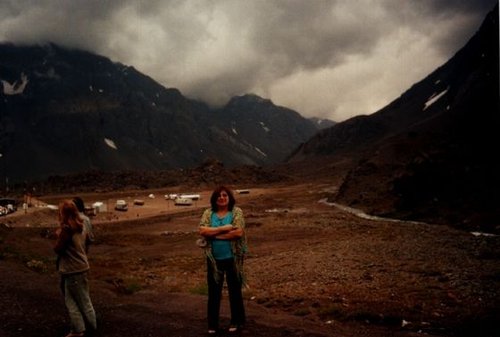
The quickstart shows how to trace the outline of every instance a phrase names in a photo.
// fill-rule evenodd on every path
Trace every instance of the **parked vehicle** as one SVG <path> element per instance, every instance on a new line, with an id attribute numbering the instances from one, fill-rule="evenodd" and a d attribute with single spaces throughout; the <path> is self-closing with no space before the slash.
<path id="1" fill-rule="evenodd" d="M 184 206 L 189 206 L 193 204 L 193 200 L 189 198 L 185 198 L 179 197 L 175 199 L 174 203 L 175 205 Z"/>
<path id="2" fill-rule="evenodd" d="M 181 193 L 180 198 L 182 198 L 194 200 L 199 200 L 201 198 L 200 194 L 182 194 Z"/>
<path id="3" fill-rule="evenodd" d="M 115 210 L 122 211 L 127 211 L 128 209 L 128 205 L 126 201 L 119 199 L 121 200 L 117 200 L 115 206 Z"/>
<path id="4" fill-rule="evenodd" d="M 17 201 L 13 199 L 4 198 L 0 198 L 0 215 L 7 215 L 7 214 L 15 212 L 17 209 Z"/>
<path id="5" fill-rule="evenodd" d="M 4 198 L 0 198 L 0 206 L 4 207 L 6 210 L 6 214 L 9 213 L 15 212 L 17 209 L 18 202 L 14 199 Z"/>

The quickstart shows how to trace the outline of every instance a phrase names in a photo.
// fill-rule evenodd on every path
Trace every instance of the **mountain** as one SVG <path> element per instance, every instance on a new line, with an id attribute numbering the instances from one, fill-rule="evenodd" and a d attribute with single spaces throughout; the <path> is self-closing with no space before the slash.
<path id="1" fill-rule="evenodd" d="M 296 147 L 311 137 L 318 129 L 313 123 L 292 110 L 276 106 L 270 101 L 251 95 L 233 98 L 224 108 L 212 109 L 204 103 L 186 98 L 176 89 L 166 88 L 133 68 L 85 51 L 68 49 L 52 44 L 41 46 L 18 46 L 11 44 L 0 44 L 0 113 L 0 175 L 12 180 L 41 179 L 48 176 L 97 170 L 107 171 L 128 170 L 157 170 L 192 167 L 200 164 L 208 158 L 218 160 L 227 166 L 246 165 L 269 165 L 281 161 Z"/>
<path id="2" fill-rule="evenodd" d="M 320 130 L 323 129 L 329 128 L 336 124 L 336 122 L 329 119 L 318 118 L 316 117 L 312 117 L 308 119 L 313 122 Z"/>
<path id="3" fill-rule="evenodd" d="M 226 106 L 216 112 L 214 117 L 218 130 L 213 130 L 213 134 L 222 137 L 222 141 L 228 143 L 235 142 L 234 146 L 240 146 L 239 154 L 249 156 L 256 151 L 263 157 L 256 158 L 267 162 L 278 163 L 284 160 L 293 149 L 289 145 L 303 143 L 319 130 L 314 123 L 304 118 L 296 112 L 287 108 L 275 106 L 270 100 L 249 94 L 232 98 Z M 235 163 L 245 163 L 245 157 L 235 158 Z"/>
<path id="4" fill-rule="evenodd" d="M 498 132 L 500 128 L 499 101 L 499 30 L 498 5 L 487 17 L 480 28 L 464 47 L 447 62 L 421 81 L 417 83 L 386 107 L 371 115 L 354 117 L 320 132 L 298 148 L 290 158 L 289 163 L 328 161 L 332 172 L 326 172 L 326 176 L 336 174 L 334 163 L 349 161 L 350 168 L 337 192 L 330 195 L 330 200 L 365 210 L 371 214 L 413 220 L 452 224 L 462 228 L 471 228 L 500 231 L 498 226 L 500 194 L 500 168 L 496 156 L 500 143 Z"/>

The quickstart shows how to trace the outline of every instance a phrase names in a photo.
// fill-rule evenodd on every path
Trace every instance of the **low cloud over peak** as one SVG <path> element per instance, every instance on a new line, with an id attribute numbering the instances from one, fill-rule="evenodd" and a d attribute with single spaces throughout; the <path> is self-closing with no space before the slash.
<path id="1" fill-rule="evenodd" d="M 91 51 L 136 68 L 166 86 L 178 88 L 186 95 L 216 105 L 224 104 L 231 96 L 252 92 L 271 99 L 277 104 L 295 109 L 305 116 L 326 117 L 338 121 L 360 114 L 369 114 L 381 108 L 446 61 L 465 44 L 497 1 L 487 0 L 466 2 L 458 0 L 438 1 L 426 0 L 402 3 L 396 0 L 377 1 L 287 1 L 283 0 L 263 1 L 226 0 L 218 1 L 192 0 L 180 1 L 99 1 L 13 0 L 0 3 L 0 41 L 24 44 L 33 44 L 50 42 Z"/>

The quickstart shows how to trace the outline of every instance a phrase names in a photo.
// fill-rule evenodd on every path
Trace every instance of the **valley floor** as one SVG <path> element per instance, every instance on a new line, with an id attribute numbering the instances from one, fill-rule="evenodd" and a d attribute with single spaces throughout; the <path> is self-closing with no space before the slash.
<path id="1" fill-rule="evenodd" d="M 495 336 L 500 330 L 496 324 L 500 318 L 500 237 L 477 236 L 445 226 L 366 219 L 361 218 L 320 201 L 336 186 L 318 183 L 250 189 L 250 194 L 235 195 L 245 214 L 250 253 L 245 263 L 249 286 L 244 292 L 249 321 L 242 336 L 459 336 Z M 91 248 L 91 293 L 100 323 L 98 336 L 203 336 L 205 332 L 206 287 L 205 263 L 201 250 L 194 245 L 201 211 L 208 206 L 210 191 L 200 191 L 202 198 L 192 206 L 180 207 L 162 197 L 172 190 L 135 191 L 104 195 L 82 195 L 87 204 L 100 200 L 108 204 L 108 210 L 92 218 L 97 240 Z M 58 287 L 59 278 L 54 269 L 51 234 L 57 221 L 57 212 L 40 206 L 58 203 L 64 196 L 40 197 L 26 215 L 22 210 L 1 219 L 0 244 L 0 335 L 5 337 L 22 336 L 64 336 L 68 328 L 68 319 Z M 121 213 L 112 209 L 116 198 L 129 200 L 129 210 Z M 229 312 L 225 296 L 222 311 L 223 322 L 228 323 Z M 146 202 L 141 206 L 133 206 L 133 200 L 140 198 Z"/>

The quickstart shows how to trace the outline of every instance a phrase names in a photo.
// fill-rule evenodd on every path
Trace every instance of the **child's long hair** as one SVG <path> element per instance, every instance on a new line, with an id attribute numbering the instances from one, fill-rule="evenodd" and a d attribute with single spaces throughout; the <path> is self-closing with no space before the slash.
<path id="1" fill-rule="evenodd" d="M 73 201 L 69 200 L 65 200 L 60 203 L 59 208 L 59 222 L 61 227 L 66 225 L 70 227 L 73 232 L 81 233 L 83 229 L 83 220 L 80 218 L 78 209 L 77 208 Z"/>

